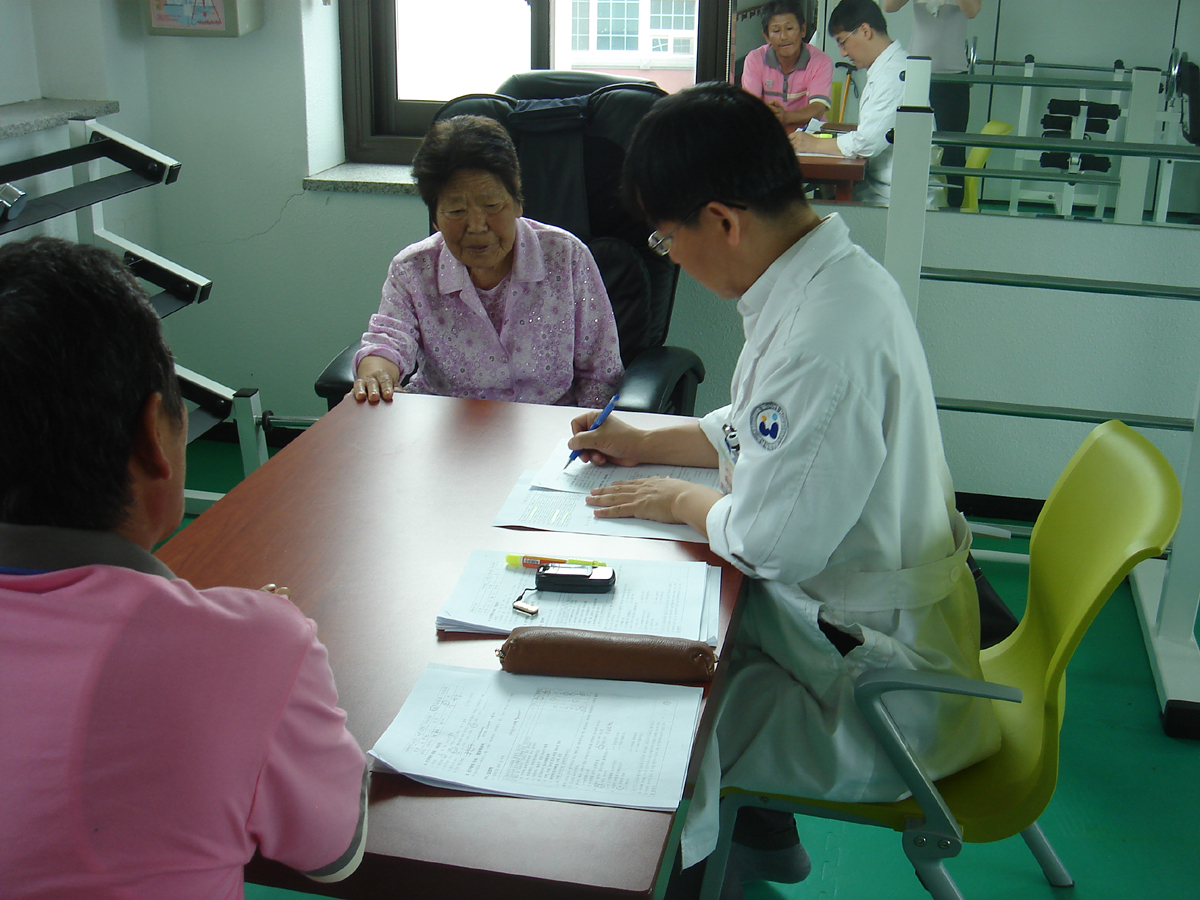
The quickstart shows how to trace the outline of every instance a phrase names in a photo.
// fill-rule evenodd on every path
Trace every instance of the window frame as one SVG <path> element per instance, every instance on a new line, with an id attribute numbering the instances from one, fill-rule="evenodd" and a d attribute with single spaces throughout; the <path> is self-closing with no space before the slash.
<path id="1" fill-rule="evenodd" d="M 395 0 L 340 0 L 339 9 L 343 111 L 346 156 L 347 162 L 409 164 L 442 101 L 405 100 L 396 97 Z M 697 0 L 696 81 L 729 80 L 729 26 L 734 7 L 733 0 Z M 550 60 L 552 0 L 527 0 L 531 7 L 531 69 L 549 69 Z"/>

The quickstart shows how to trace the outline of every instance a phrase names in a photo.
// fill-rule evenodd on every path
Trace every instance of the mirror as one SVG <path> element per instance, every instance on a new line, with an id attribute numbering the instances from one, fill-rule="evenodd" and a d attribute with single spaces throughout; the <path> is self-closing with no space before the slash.
<path id="1" fill-rule="evenodd" d="M 1001 122 L 1012 126 L 1011 134 L 1041 137 L 1045 133 L 1093 141 L 1097 148 L 1085 158 L 1071 157 L 1046 157 L 1038 150 L 993 149 L 985 162 L 979 208 L 984 213 L 1065 216 L 1113 221 L 1116 205 L 1122 157 L 1103 153 L 1104 142 L 1130 140 L 1126 132 L 1152 135 L 1149 139 L 1193 151 L 1184 134 L 1187 103 L 1180 93 L 1169 91 L 1168 74 L 1180 51 L 1200 60 L 1200 8 L 1174 0 L 1142 0 L 1134 15 L 1127 4 L 1076 0 L 983 0 L 978 15 L 966 22 L 970 73 L 981 78 L 1031 78 L 1034 85 L 971 83 L 967 132 L 1002 131 Z M 1148 223 L 1195 224 L 1200 217 L 1200 164 L 1196 161 L 1164 162 L 1150 160 L 1144 210 Z M 761 27 L 762 0 L 733 0 L 730 16 L 730 80 L 738 84 L 741 60 L 765 42 Z M 1130 121 L 1131 81 L 1135 66 L 1161 70 L 1161 92 L 1151 99 L 1150 126 Z M 815 21 L 808 41 L 841 62 L 840 50 L 825 30 L 829 14 L 838 0 L 800 0 Z M 912 47 L 916 4 L 928 15 L 928 0 L 909 0 L 897 11 L 885 14 L 889 35 L 907 49 Z M 857 96 L 866 72 L 856 72 L 847 81 L 845 68 L 835 68 L 833 99 L 839 106 L 845 93 L 845 122 L 857 119 Z M 998 177 L 1003 170 L 1058 176 L 1081 170 L 1089 184 Z M 1097 119 L 1111 114 L 1114 103 L 1120 111 L 1107 121 L 1107 132 Z M 1024 62 L 1030 54 L 1036 65 L 1027 73 Z M 1063 119 L 1081 100 L 1080 114 Z M 1125 82 L 1124 87 L 1106 88 L 1112 82 Z"/>

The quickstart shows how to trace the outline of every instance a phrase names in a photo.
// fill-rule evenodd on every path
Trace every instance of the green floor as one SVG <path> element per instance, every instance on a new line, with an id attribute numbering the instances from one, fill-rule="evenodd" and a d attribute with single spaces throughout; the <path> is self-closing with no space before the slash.
<path id="1" fill-rule="evenodd" d="M 1062 752 L 1058 790 L 1041 821 L 1044 831 L 1077 881 L 1070 893 L 1049 887 L 1019 837 L 990 845 L 969 845 L 947 865 L 967 900 L 1007 900 L 1011 898 L 1101 900 L 1200 898 L 1200 743 L 1166 738 L 1159 727 L 1157 699 L 1130 590 L 1124 584 L 1106 604 L 1085 636 L 1069 668 L 1067 711 L 1062 733 Z M 805 883 L 789 886 L 758 883 L 747 886 L 747 900 L 849 900 L 873 898 L 928 900 L 900 849 L 899 836 L 890 831 L 799 817 L 800 834 L 813 860 L 813 874 Z M 199 441 L 188 447 L 188 487 L 205 490 L 225 490 L 241 475 L 236 445 Z M 1018 614 L 1023 609 L 1026 569 L 1018 564 L 981 563 L 993 585 Z M 247 884 L 248 900 L 299 900 L 307 895 Z M 1026 552 L 1026 543 L 977 539 L 976 548 Z"/>

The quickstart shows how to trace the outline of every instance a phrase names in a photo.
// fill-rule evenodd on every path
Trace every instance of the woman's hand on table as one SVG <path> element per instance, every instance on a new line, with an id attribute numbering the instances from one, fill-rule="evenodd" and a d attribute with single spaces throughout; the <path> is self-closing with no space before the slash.
<path id="1" fill-rule="evenodd" d="M 620 466 L 633 466 L 643 461 L 639 453 L 646 433 L 610 415 L 596 431 L 588 431 L 601 411 L 593 410 L 573 418 L 571 425 L 573 436 L 567 444 L 571 450 L 579 450 L 579 460 L 597 465 L 609 463 Z"/>
<path id="2" fill-rule="evenodd" d="M 359 364 L 356 377 L 351 392 L 357 402 L 377 403 L 381 398 L 385 401 L 391 401 L 395 390 L 405 391 L 400 384 L 400 375 L 398 367 L 389 361 L 375 356 L 366 356 Z"/>
<path id="3" fill-rule="evenodd" d="M 586 504 L 594 508 L 594 515 L 599 518 L 636 518 L 666 523 L 681 523 L 690 525 L 707 537 L 706 521 L 709 510 L 723 495 L 711 488 L 675 478 L 653 477 L 648 478 L 616 482 L 604 487 L 594 488 L 585 499 Z"/>

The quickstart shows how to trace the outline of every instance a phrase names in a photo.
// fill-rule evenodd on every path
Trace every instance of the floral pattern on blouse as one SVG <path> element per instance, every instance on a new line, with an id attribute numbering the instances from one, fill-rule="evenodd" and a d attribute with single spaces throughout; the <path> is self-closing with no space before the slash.
<path id="1" fill-rule="evenodd" d="M 607 294 L 590 251 L 575 237 L 563 229 L 518 217 L 512 270 L 503 282 L 491 291 L 480 292 L 471 282 L 467 268 L 450 253 L 439 233 L 402 250 L 390 264 L 378 313 L 373 315 L 354 361 L 355 370 L 363 357 L 373 355 L 392 361 L 403 374 L 415 371 L 408 386 L 413 392 L 475 398 L 590 407 L 602 407 L 616 391 L 624 375 L 615 322 Z"/>

